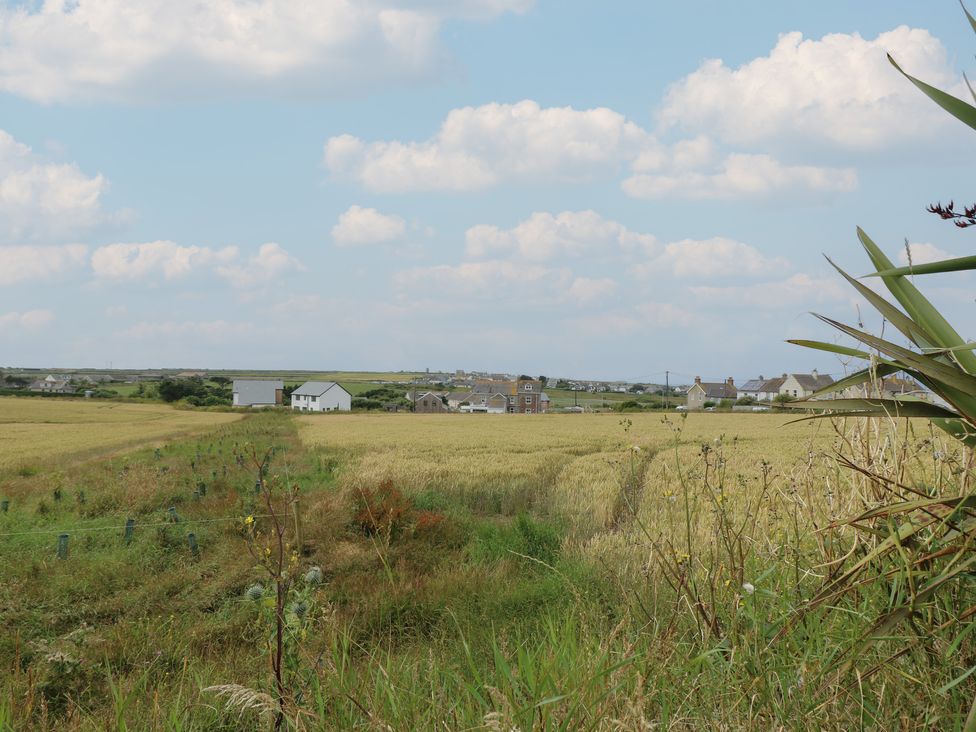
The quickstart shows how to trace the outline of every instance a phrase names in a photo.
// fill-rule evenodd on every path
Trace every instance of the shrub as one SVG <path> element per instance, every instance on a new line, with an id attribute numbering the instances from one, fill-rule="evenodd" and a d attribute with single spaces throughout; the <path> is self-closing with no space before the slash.
<path id="1" fill-rule="evenodd" d="M 358 510 L 354 520 L 365 533 L 372 536 L 381 535 L 391 539 L 402 526 L 411 508 L 409 500 L 393 485 L 392 480 L 385 480 L 374 488 L 360 488 Z"/>

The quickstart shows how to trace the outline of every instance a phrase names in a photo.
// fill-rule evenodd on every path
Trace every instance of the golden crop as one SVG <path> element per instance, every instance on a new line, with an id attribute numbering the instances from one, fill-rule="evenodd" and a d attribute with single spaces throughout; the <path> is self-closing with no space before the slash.
<path id="1" fill-rule="evenodd" d="M 689 468 L 702 444 L 735 444 L 734 469 L 757 473 L 763 459 L 777 465 L 790 465 L 806 456 L 812 444 L 827 445 L 829 431 L 816 422 L 786 426 L 792 417 L 766 414 L 693 414 L 686 416 L 655 414 L 469 415 L 369 414 L 306 416 L 300 419 L 303 440 L 353 459 L 341 478 L 346 485 L 367 486 L 390 478 L 405 492 L 446 491 L 469 496 L 476 509 L 479 501 L 511 502 L 517 511 L 522 501 L 570 514 L 592 529 L 602 529 L 611 522 L 620 487 L 633 460 L 650 462 L 641 469 L 650 477 L 670 459 L 675 441 Z"/>
<path id="2" fill-rule="evenodd" d="M 90 454 L 101 454 L 128 447 L 173 437 L 182 433 L 198 431 L 239 419 L 237 414 L 188 411 L 182 411 L 162 404 L 135 404 L 82 400 L 2 397 L 0 401 L 0 470 L 40 462 L 47 464 Z"/>
<path id="3" fill-rule="evenodd" d="M 903 460 L 892 452 L 896 445 L 926 445 L 942 436 L 892 440 L 894 422 L 851 420 L 835 429 L 825 420 L 794 422 L 801 415 L 722 413 L 718 414 L 600 414 L 508 415 L 335 414 L 299 417 L 301 437 L 305 442 L 335 456 L 342 467 L 340 486 L 355 491 L 389 479 L 406 494 L 441 493 L 458 498 L 474 512 L 513 514 L 526 509 L 568 520 L 580 550 L 623 564 L 639 565 L 648 539 L 679 547 L 691 542 L 703 545 L 714 540 L 715 517 L 721 509 L 734 523 L 753 518 L 772 555 L 792 531 L 793 541 L 814 541 L 816 530 L 831 520 L 858 512 L 877 498 L 862 479 L 837 467 L 833 454 L 841 439 L 867 440 L 864 449 L 883 460 Z M 927 470 L 922 458 L 911 470 Z M 918 429 L 928 434 L 931 428 L 919 422 Z"/>

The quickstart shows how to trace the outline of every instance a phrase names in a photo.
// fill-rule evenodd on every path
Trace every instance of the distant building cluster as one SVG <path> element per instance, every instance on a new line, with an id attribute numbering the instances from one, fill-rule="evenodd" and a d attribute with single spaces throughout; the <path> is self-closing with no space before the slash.
<path id="1" fill-rule="evenodd" d="M 760 405 L 756 408 L 763 409 L 763 405 L 776 401 L 786 401 L 816 398 L 828 399 L 843 398 L 893 398 L 909 395 L 927 399 L 931 395 L 913 380 L 897 377 L 888 377 L 838 391 L 829 389 L 835 382 L 832 377 L 813 371 L 807 374 L 785 373 L 778 377 L 766 378 L 761 375 L 737 388 L 731 376 L 722 382 L 703 382 L 700 377 L 695 377 L 695 382 L 687 390 L 687 410 L 699 410 L 725 402 L 747 402 Z"/>
<path id="2" fill-rule="evenodd" d="M 408 396 L 414 404 L 414 411 L 424 413 L 452 412 L 502 414 L 541 414 L 549 411 L 550 399 L 543 389 L 545 385 L 541 380 L 534 379 L 517 378 L 510 380 L 484 379 L 477 381 L 468 389 L 453 391 L 441 391 L 411 392 Z"/>

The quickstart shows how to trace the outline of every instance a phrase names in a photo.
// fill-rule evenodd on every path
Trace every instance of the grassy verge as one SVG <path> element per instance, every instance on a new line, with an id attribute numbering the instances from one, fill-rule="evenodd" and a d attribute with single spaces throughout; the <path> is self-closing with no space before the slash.
<path id="1" fill-rule="evenodd" d="M 520 459 L 529 471 L 506 492 L 504 471 L 490 475 L 490 490 L 478 495 L 471 475 L 459 491 L 411 472 L 360 473 L 371 456 L 361 447 L 304 444 L 289 414 L 259 414 L 159 448 L 18 477 L 6 486 L 12 504 L 0 518 L 0 620 L 9 631 L 0 638 L 0 729 L 267 729 L 268 615 L 248 595 L 261 576 L 246 548 L 244 516 L 268 529 L 253 492 L 255 477 L 234 458 L 247 445 L 276 449 L 269 470 L 300 487 L 305 546 L 295 550 L 295 575 L 320 566 L 325 581 L 311 592 L 288 655 L 293 703 L 289 725 L 309 729 L 573 729 L 886 728 L 894 718 L 902 729 L 959 727 L 973 687 L 969 680 L 944 688 L 965 670 L 971 642 L 935 657 L 922 646 L 863 677 L 837 677 L 831 667 L 860 633 L 860 619 L 888 601 L 886 591 L 874 586 L 841 601 L 843 612 L 810 614 L 784 634 L 784 623 L 823 582 L 825 552 L 859 551 L 841 533 L 827 549 L 812 529 L 843 487 L 826 496 L 827 464 L 815 455 L 778 467 L 736 459 L 747 442 L 706 443 L 686 425 L 649 440 L 628 433 L 606 440 L 621 452 L 610 466 L 618 491 L 602 486 L 605 519 L 584 522 L 555 497 L 568 480 L 608 461 L 593 447 L 558 459 L 575 465 L 567 475 L 548 469 L 548 461 Z M 55 556 L 60 533 L 70 535 L 67 559 Z M 549 420 L 539 420 L 547 436 L 568 450 Z M 129 517 L 137 523 L 129 544 L 123 527 Z"/>

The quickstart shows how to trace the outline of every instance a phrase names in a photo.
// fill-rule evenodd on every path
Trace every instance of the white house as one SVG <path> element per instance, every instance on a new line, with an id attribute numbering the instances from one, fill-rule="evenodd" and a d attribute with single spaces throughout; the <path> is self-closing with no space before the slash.
<path id="1" fill-rule="evenodd" d="M 29 391 L 48 393 L 70 393 L 75 391 L 71 384 L 69 379 L 65 377 L 56 377 L 52 375 L 47 375 L 45 379 L 32 382 L 29 387 Z"/>
<path id="2" fill-rule="evenodd" d="M 830 376 L 818 374 L 815 369 L 809 374 L 787 374 L 779 390 L 779 394 L 784 394 L 799 399 L 804 399 L 810 397 L 816 392 L 830 386 L 834 381 Z"/>
<path id="3" fill-rule="evenodd" d="M 293 410 L 318 412 L 335 411 L 350 411 L 352 397 L 344 388 L 334 382 L 308 381 L 291 394 L 291 404 Z"/>
<path id="4" fill-rule="evenodd" d="M 235 379 L 232 388 L 233 398 L 232 405 L 239 407 L 252 407 L 261 408 L 281 405 L 284 385 L 282 380 L 257 380 Z"/>
<path id="5" fill-rule="evenodd" d="M 756 379 L 750 380 L 738 388 L 738 398 L 750 397 L 757 401 L 772 401 L 779 393 L 779 391 L 785 380 L 786 376 L 784 373 L 783 377 L 779 377 L 770 379 L 765 378 L 761 375 Z"/>

